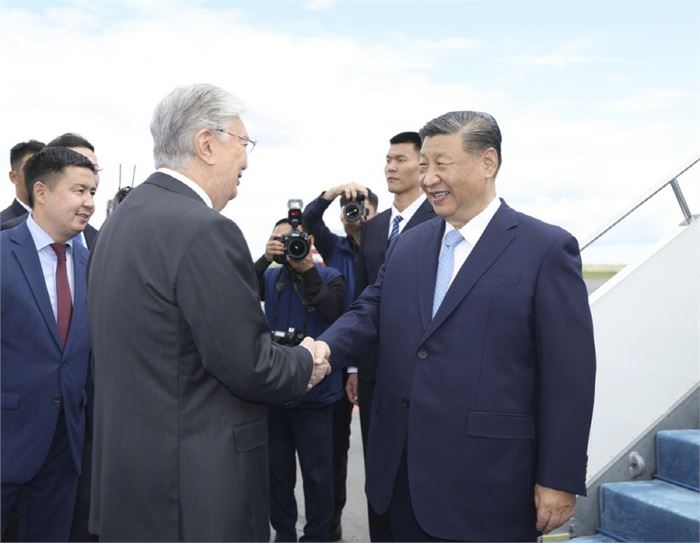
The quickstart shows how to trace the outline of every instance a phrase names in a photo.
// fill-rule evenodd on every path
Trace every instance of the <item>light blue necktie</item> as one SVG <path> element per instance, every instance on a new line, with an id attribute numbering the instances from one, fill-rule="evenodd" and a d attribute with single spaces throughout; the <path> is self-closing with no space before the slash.
<path id="1" fill-rule="evenodd" d="M 454 266 L 454 251 L 457 245 L 464 240 L 459 230 L 452 230 L 444 237 L 439 258 L 435 286 L 432 315 L 434 317 L 444 298 L 450 284 Z"/>
<path id="2" fill-rule="evenodd" d="M 391 244 L 398 235 L 399 233 L 399 224 L 403 219 L 402 215 L 398 215 L 393 219 L 391 231 L 388 240 L 388 244 Z"/>

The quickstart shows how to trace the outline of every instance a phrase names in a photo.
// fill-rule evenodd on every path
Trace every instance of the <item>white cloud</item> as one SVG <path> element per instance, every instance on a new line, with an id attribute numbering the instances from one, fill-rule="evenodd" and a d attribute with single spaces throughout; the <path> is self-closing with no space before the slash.
<path id="1" fill-rule="evenodd" d="M 333 8 L 337 4 L 337 0 L 311 0 L 304 3 L 303 8 L 308 11 L 327 11 Z"/>
<path id="2" fill-rule="evenodd" d="M 510 54 L 505 56 L 505 62 L 523 67 L 550 68 L 564 68 L 590 64 L 609 63 L 618 63 L 622 61 L 615 57 L 599 55 L 592 52 L 600 47 L 596 39 L 587 38 L 566 42 L 551 50 L 540 52 Z"/>
<path id="3" fill-rule="evenodd" d="M 499 192 L 513 206 L 564 226 L 582 239 L 595 230 L 630 199 L 642 192 L 700 147 L 697 114 L 674 102 L 664 117 L 637 115 L 613 118 L 584 90 L 557 103 L 529 91 L 527 76 L 503 88 L 496 87 L 474 67 L 450 56 L 455 51 L 470 53 L 484 45 L 468 36 L 436 40 L 429 49 L 424 42 L 401 39 L 371 42 L 306 30 L 304 34 L 272 32 L 248 23 L 239 9 L 207 10 L 196 5 L 143 3 L 110 6 L 109 11 L 81 3 L 40 13 L 2 8 L 3 30 L 0 34 L 0 71 L 11 76 L 0 88 L 0 114 L 3 120 L 0 149 L 8 149 L 18 141 L 34 138 L 46 141 L 65 131 L 79 131 L 96 145 L 103 172 L 94 224 L 102 223 L 106 203 L 117 189 L 120 162 L 128 179 L 135 163 L 139 182 L 152 170 L 149 122 L 154 105 L 174 86 L 199 81 L 214 83 L 235 92 L 250 108 L 244 118 L 251 136 L 261 141 L 250 159 L 238 196 L 223 212 L 240 224 L 254 255 L 260 252 L 275 220 L 285 213 L 287 198 L 300 196 L 307 202 L 329 186 L 352 180 L 367 184 L 379 193 L 382 209 L 391 203 L 381 171 L 390 135 L 417 128 L 433 117 L 454 109 L 474 109 L 492 112 L 500 122 L 504 138 L 504 166 L 498 182 Z M 676 221 L 676 212 L 662 208 L 650 226 Z M 0 206 L 10 204 L 13 185 L 0 182 Z M 329 210 L 329 224 L 338 230 L 341 224 Z"/>
<path id="4" fill-rule="evenodd" d="M 674 109 L 678 100 L 687 97 L 688 92 L 678 89 L 652 88 L 642 90 L 608 102 L 602 105 L 602 109 L 612 112 L 630 113 L 632 112 L 642 114 L 653 111 Z"/>

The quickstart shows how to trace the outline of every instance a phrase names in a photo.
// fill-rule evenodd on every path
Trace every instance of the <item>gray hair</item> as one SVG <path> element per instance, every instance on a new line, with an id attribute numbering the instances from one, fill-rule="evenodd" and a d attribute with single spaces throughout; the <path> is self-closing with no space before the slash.
<path id="1" fill-rule="evenodd" d="M 192 139 L 200 129 L 224 129 L 232 118 L 238 117 L 243 110 L 243 104 L 234 96 L 225 90 L 209 84 L 194 84 L 174 89 L 159 103 L 154 112 L 150 127 L 154 142 L 153 154 L 156 168 L 165 167 L 187 167 L 195 155 Z"/>
<path id="2" fill-rule="evenodd" d="M 420 135 L 423 140 L 427 137 L 444 134 L 462 133 L 462 146 L 465 152 L 470 153 L 481 152 L 491 147 L 496 150 L 498 158 L 497 173 L 502 163 L 501 148 L 501 133 L 498 125 L 494 117 L 487 113 L 470 111 L 456 111 L 444 114 L 428 122 L 419 131 Z"/>

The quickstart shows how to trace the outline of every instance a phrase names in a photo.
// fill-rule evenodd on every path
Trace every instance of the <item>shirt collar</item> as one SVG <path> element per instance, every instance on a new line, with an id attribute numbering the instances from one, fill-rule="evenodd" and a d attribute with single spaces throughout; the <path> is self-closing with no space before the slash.
<path id="1" fill-rule="evenodd" d="M 479 213 L 459 229 L 462 236 L 473 248 L 476 245 L 491 220 L 497 211 L 501 204 L 499 197 L 494 197 L 494 199 Z M 447 222 L 443 238 L 452 230 L 456 228 Z"/>
<path id="2" fill-rule="evenodd" d="M 56 242 L 53 239 L 33 218 L 33 214 L 31 212 L 27 218 L 26 223 L 38 252 Z M 73 240 L 70 240 L 66 242 L 72 250 L 72 244 Z"/>
<path id="3" fill-rule="evenodd" d="M 425 193 L 420 193 L 422 194 L 407 207 L 401 212 L 392 204 L 391 213 L 391 217 L 390 224 L 393 220 L 397 215 L 402 215 L 402 223 L 405 224 L 409 221 L 426 198 Z"/>
<path id="4" fill-rule="evenodd" d="M 191 179 L 181 173 L 169 168 L 162 167 L 157 170 L 159 172 L 171 176 L 184 184 L 195 192 L 205 203 L 208 207 L 213 209 L 213 204 L 211 199 L 201 186 Z"/>

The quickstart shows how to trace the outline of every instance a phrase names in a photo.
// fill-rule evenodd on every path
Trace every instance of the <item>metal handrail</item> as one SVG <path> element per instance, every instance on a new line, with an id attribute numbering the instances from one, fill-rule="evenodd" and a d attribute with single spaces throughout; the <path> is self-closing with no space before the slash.
<path id="1" fill-rule="evenodd" d="M 700 162 L 700 155 L 697 155 L 678 172 L 669 179 L 653 189 L 637 200 L 637 203 L 602 228 L 585 243 L 581 245 L 580 251 L 582 251 L 591 245 L 637 209 L 669 185 L 671 186 L 683 214 L 685 221 L 681 224 L 689 224 L 697 217 L 691 213 L 682 191 L 678 182 L 678 178 L 698 163 Z"/>

